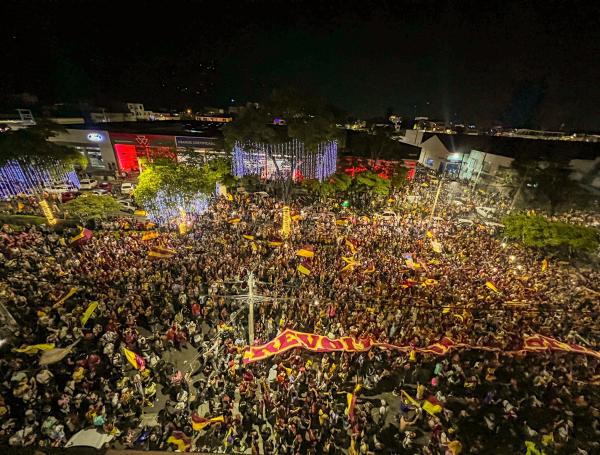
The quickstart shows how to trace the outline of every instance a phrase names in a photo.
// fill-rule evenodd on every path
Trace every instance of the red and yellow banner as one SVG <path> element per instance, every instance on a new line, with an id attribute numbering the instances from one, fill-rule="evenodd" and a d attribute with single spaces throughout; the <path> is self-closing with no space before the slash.
<path id="1" fill-rule="evenodd" d="M 453 342 L 451 338 L 444 337 L 438 342 L 423 348 L 415 347 L 408 345 L 403 346 L 377 342 L 370 339 L 357 339 L 350 337 L 345 337 L 333 339 L 320 335 L 299 332 L 294 330 L 286 329 L 274 339 L 263 345 L 248 347 L 244 353 L 243 362 L 248 363 L 259 361 L 295 348 L 305 349 L 314 352 L 334 352 L 338 351 L 353 352 L 363 352 L 375 347 L 394 350 L 407 353 L 413 351 L 417 353 L 442 356 L 452 349 L 472 349 L 492 351 L 502 351 L 498 348 L 486 346 L 479 346 Z M 600 359 L 600 352 L 577 345 L 564 343 L 552 338 L 537 334 L 524 337 L 522 349 L 514 351 L 504 351 L 503 354 L 520 354 L 528 352 L 540 352 L 559 351 L 576 353 L 593 356 Z"/>
<path id="2" fill-rule="evenodd" d="M 274 339 L 263 345 L 249 347 L 244 354 L 244 363 L 249 363 L 265 359 L 274 355 L 280 354 L 294 348 L 301 348 L 316 352 L 332 352 L 336 351 L 357 352 L 361 352 L 369 350 L 373 345 L 372 341 L 367 339 L 362 340 L 358 340 L 351 337 L 344 337 L 337 339 L 333 339 L 320 335 L 304 333 L 286 329 Z"/>

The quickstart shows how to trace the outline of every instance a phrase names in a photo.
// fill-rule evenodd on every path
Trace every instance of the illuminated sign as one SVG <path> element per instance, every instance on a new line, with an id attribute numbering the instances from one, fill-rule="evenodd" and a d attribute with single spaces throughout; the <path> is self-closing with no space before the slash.
<path id="1" fill-rule="evenodd" d="M 87 138 L 89 141 L 96 142 L 100 142 L 104 139 L 102 135 L 99 133 L 89 133 L 88 135 L 87 133 Z"/>
<path id="2" fill-rule="evenodd" d="M 217 144 L 217 138 L 197 137 L 176 136 L 175 139 L 177 147 L 184 148 L 216 148 Z"/>

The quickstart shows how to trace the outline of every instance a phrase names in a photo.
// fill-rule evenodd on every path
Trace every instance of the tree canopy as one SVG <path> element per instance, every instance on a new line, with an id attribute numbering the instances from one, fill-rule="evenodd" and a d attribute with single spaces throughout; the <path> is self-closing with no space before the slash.
<path id="1" fill-rule="evenodd" d="M 590 251 L 597 249 L 600 241 L 600 233 L 595 229 L 561 222 L 551 221 L 544 217 L 540 216 L 531 216 L 519 214 L 506 217 L 503 221 L 505 228 L 504 235 L 509 238 L 522 241 L 525 245 L 534 247 L 559 249 L 566 247 L 573 250 Z"/>
<path id="2" fill-rule="evenodd" d="M 83 195 L 64 204 L 65 208 L 70 215 L 83 220 L 94 218 L 104 218 L 108 215 L 118 212 L 122 209 L 120 204 L 111 196 L 107 195 Z"/>
<path id="3" fill-rule="evenodd" d="M 291 139 L 297 139 L 304 143 L 307 150 L 315 150 L 318 144 L 324 141 L 339 139 L 340 135 L 336 125 L 336 117 L 339 113 L 320 98 L 308 95 L 293 89 L 275 90 L 267 101 L 259 108 L 252 106 L 245 108 L 235 121 L 223 128 L 226 149 L 231 150 L 236 142 L 251 142 L 272 144 L 285 142 Z M 275 119 L 282 119 L 287 126 L 278 126 L 273 124 Z"/>
<path id="4" fill-rule="evenodd" d="M 47 141 L 63 128 L 51 122 L 41 121 L 35 126 L 28 128 L 21 129 L 0 134 L 0 166 L 5 164 L 10 161 L 17 161 L 21 163 L 39 165 L 60 163 L 70 165 L 79 165 L 84 168 L 87 164 L 85 156 L 78 152 L 76 149 Z"/>
<path id="5" fill-rule="evenodd" d="M 139 177 L 138 184 L 134 191 L 134 197 L 143 205 L 153 201 L 160 191 L 165 195 L 177 196 L 185 198 L 186 196 L 193 197 L 200 193 L 207 195 L 214 193 L 217 182 L 224 182 L 230 178 L 230 162 L 226 159 L 213 159 L 199 166 L 182 163 L 176 163 L 170 160 L 165 159 L 145 164 Z"/>

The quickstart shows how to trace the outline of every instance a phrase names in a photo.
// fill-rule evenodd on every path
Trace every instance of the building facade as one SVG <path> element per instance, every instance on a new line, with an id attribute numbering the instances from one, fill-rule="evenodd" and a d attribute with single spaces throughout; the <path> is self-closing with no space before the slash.
<path id="1" fill-rule="evenodd" d="M 114 151 L 108 131 L 95 129 L 78 129 L 68 128 L 66 131 L 57 133 L 55 136 L 50 138 L 49 140 L 58 144 L 75 148 L 87 158 L 88 162 L 88 167 L 87 171 L 90 173 L 102 173 L 113 174 L 117 168 L 117 163 Z"/>

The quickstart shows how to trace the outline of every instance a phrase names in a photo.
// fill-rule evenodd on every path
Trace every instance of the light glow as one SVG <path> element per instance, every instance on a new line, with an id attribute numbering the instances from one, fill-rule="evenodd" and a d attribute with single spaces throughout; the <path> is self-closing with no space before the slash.
<path id="1" fill-rule="evenodd" d="M 322 181 L 336 172 L 337 152 L 337 141 L 320 142 L 314 152 L 309 152 L 302 142 L 295 139 L 284 143 L 270 144 L 249 142 L 245 143 L 237 142 L 233 148 L 232 171 L 236 177 L 242 177 L 248 175 L 256 175 L 263 179 L 274 180 L 291 178 L 295 181 L 300 181 L 306 178 Z"/>

